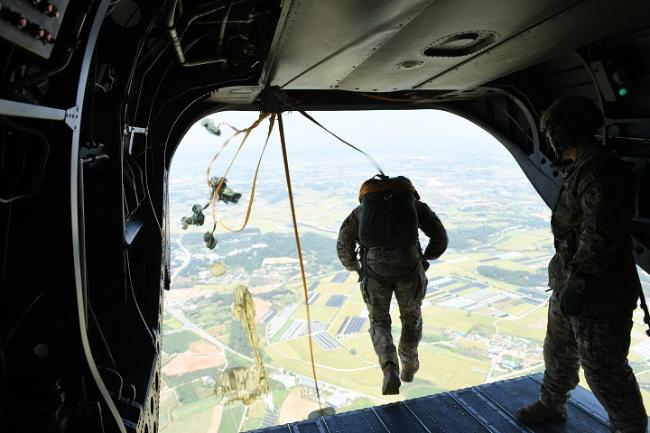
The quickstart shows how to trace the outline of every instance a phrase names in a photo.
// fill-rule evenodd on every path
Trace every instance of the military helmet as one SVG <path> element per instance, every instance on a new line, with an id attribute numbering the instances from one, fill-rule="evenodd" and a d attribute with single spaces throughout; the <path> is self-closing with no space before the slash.
<path id="1" fill-rule="evenodd" d="M 580 138 L 585 137 L 591 137 L 595 134 L 596 130 L 604 125 L 604 119 L 600 110 L 596 105 L 586 98 L 579 96 L 570 95 L 562 97 L 554 102 L 542 115 L 540 123 L 540 131 L 545 132 L 560 129 L 568 130 L 575 141 Z"/>

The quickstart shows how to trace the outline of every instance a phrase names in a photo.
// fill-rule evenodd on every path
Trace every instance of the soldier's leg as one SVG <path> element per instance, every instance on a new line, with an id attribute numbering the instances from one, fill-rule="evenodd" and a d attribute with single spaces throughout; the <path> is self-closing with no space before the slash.
<path id="1" fill-rule="evenodd" d="M 392 294 L 392 289 L 371 278 L 366 278 L 361 284 L 361 291 L 368 310 L 370 325 L 369 331 L 374 349 L 378 357 L 380 367 L 384 368 L 388 362 L 392 362 L 395 366 L 399 366 L 395 346 L 392 339 L 391 329 L 390 305 Z"/>
<path id="2" fill-rule="evenodd" d="M 617 312 L 619 314 L 607 314 L 613 312 L 610 305 L 606 310 L 598 307 L 589 308 L 581 315 L 574 319 L 582 366 L 588 383 L 592 391 L 608 413 L 612 430 L 623 433 L 645 433 L 647 429 L 647 417 L 638 384 L 627 359 L 630 342 L 630 333 L 632 326 L 632 311 Z"/>
<path id="3" fill-rule="evenodd" d="M 418 346 L 422 336 L 422 324 L 421 305 L 425 294 L 428 281 L 423 269 L 411 281 L 396 282 L 395 293 L 399 308 L 402 327 L 399 345 L 399 355 L 403 369 L 415 371 L 419 368 L 418 353 Z"/>
<path id="4" fill-rule="evenodd" d="M 564 411 L 569 393 L 579 383 L 579 360 L 578 349 L 571 320 L 561 314 L 559 307 L 559 298 L 555 292 L 549 301 L 547 330 L 544 342 L 543 352 L 545 364 L 545 371 L 542 385 L 540 391 L 540 399 L 547 407 Z"/>
<path id="5" fill-rule="evenodd" d="M 565 420 L 567 415 L 566 404 L 569 393 L 578 383 L 579 359 L 577 345 L 570 319 L 561 315 L 559 311 L 559 301 L 555 292 L 549 304 L 546 336 L 544 342 L 545 373 L 538 400 L 517 410 L 516 417 L 521 421 L 527 424 L 535 424 L 545 422 L 557 422 Z"/>

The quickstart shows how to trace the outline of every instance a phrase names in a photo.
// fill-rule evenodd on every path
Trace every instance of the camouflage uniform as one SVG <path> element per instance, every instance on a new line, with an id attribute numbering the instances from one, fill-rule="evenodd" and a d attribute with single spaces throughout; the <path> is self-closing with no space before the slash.
<path id="1" fill-rule="evenodd" d="M 632 253 L 629 229 L 634 210 L 634 180 L 619 159 L 596 144 L 584 149 L 577 160 L 568 169 L 563 186 L 554 209 L 551 223 L 555 241 L 556 252 L 549 265 L 549 285 L 554 291 L 549 305 L 547 331 L 544 346 L 545 373 L 539 399 L 550 408 L 564 408 L 570 391 L 577 385 L 579 365 L 583 367 L 589 386 L 608 413 L 613 431 L 628 432 L 646 432 L 647 418 L 638 384 L 627 360 L 633 311 L 640 291 L 640 285 Z M 577 316 L 563 316 L 560 310 L 560 300 L 564 291 L 570 288 L 576 291 L 584 300 L 583 308 Z"/>
<path id="2" fill-rule="evenodd" d="M 389 361 L 399 366 L 395 346 L 392 341 L 390 307 L 391 299 L 394 291 L 398 304 L 402 326 L 399 348 L 399 356 L 403 366 L 417 364 L 417 348 L 422 335 L 421 302 L 425 295 L 428 282 L 423 264 L 420 246 L 416 244 L 405 248 L 370 248 L 367 253 L 366 262 L 374 276 L 363 276 L 361 280 L 361 291 L 369 313 L 371 339 L 382 369 Z M 357 251 L 359 224 L 363 210 L 362 206 L 357 206 L 343 222 L 339 232 L 337 250 L 340 261 L 346 269 L 352 272 L 360 272 L 361 268 Z M 425 259 L 435 259 L 443 253 L 447 246 L 447 237 L 444 227 L 433 211 L 424 203 L 416 200 L 419 228 L 431 239 L 425 253 Z"/>

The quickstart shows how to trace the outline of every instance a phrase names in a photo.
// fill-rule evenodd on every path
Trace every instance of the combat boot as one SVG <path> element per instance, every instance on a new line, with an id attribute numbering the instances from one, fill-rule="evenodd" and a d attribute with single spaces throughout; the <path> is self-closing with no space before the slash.
<path id="1" fill-rule="evenodd" d="M 416 359 L 412 362 L 406 363 L 403 362 L 401 365 L 401 370 L 400 377 L 401 381 L 406 382 L 412 382 L 414 378 L 414 374 L 419 370 L 419 361 L 420 360 Z"/>
<path id="2" fill-rule="evenodd" d="M 392 395 L 399 394 L 399 388 L 401 385 L 399 374 L 399 370 L 397 366 L 391 362 L 389 362 L 382 368 L 384 376 L 382 391 L 382 395 Z"/>
<path id="3" fill-rule="evenodd" d="M 551 408 L 544 404 L 540 399 L 531 404 L 520 408 L 516 412 L 516 418 L 524 424 L 536 424 L 544 422 L 558 422 L 565 421 L 567 417 L 567 410 L 565 405 L 557 408 Z"/>

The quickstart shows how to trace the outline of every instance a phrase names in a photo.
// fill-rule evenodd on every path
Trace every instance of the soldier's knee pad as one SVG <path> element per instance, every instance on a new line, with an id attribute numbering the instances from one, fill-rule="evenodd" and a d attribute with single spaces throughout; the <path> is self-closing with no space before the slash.
<path id="1" fill-rule="evenodd" d="M 392 321 L 390 315 L 369 315 L 369 316 L 371 327 L 375 327 L 390 328 L 392 323 Z"/>
<path id="2" fill-rule="evenodd" d="M 421 327 L 422 323 L 422 319 L 420 314 L 418 313 L 408 313 L 400 316 L 401 322 L 404 327 L 417 328 Z"/>

